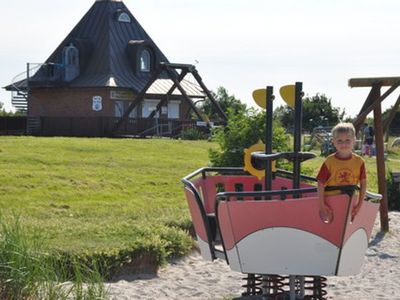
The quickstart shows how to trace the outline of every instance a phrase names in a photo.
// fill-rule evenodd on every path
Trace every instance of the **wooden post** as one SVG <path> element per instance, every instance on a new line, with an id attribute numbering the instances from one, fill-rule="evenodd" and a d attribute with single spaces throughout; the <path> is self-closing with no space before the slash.
<path id="1" fill-rule="evenodd" d="M 375 133 L 376 155 L 377 174 L 378 180 L 378 185 L 379 193 L 383 196 L 381 201 L 380 210 L 380 215 L 381 229 L 384 233 L 389 231 L 388 208 L 387 187 L 386 180 L 386 176 L 384 156 L 384 140 L 383 131 L 382 116 L 381 105 L 380 100 L 379 102 L 380 94 L 380 89 L 376 89 L 374 101 L 379 101 L 376 105 L 374 109 L 374 121 Z"/>

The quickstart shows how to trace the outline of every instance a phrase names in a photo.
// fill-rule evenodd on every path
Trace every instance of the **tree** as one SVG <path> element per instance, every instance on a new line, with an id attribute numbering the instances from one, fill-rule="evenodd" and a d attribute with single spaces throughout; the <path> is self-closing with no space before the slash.
<path id="1" fill-rule="evenodd" d="M 337 107 L 333 107 L 331 103 L 331 99 L 326 97 L 324 94 L 318 94 L 318 93 L 314 96 L 310 96 L 304 97 L 302 101 L 303 107 L 303 115 L 302 119 L 303 125 L 303 129 L 308 131 L 312 131 L 315 127 L 322 126 L 333 126 L 339 122 L 344 118 L 345 111 Z M 274 112 L 274 118 L 279 120 L 284 128 L 289 128 L 293 127 L 294 121 L 294 110 L 287 105 L 276 108 Z"/>
<path id="2" fill-rule="evenodd" d="M 234 95 L 229 95 L 227 90 L 223 87 L 218 87 L 217 93 L 211 92 L 214 98 L 224 112 L 228 115 L 229 108 L 233 114 L 243 114 L 246 109 L 246 104 L 244 104 L 238 99 L 236 99 Z M 216 108 L 213 104 L 209 98 L 206 98 L 202 106 L 201 105 L 201 110 L 210 120 L 214 120 L 221 119 Z"/>
<path id="3" fill-rule="evenodd" d="M 1 101 L 0 103 L 0 116 L 7 116 L 8 114 L 5 109 L 4 106 L 4 105 Z"/>
<path id="4" fill-rule="evenodd" d="M 6 111 L 6 109 L 4 107 L 4 103 L 0 102 L 0 116 L 18 116 L 23 114 L 19 112 Z"/>
<path id="5" fill-rule="evenodd" d="M 213 166 L 222 166 L 239 167 L 244 165 L 244 149 L 249 147 L 261 140 L 265 143 L 265 112 L 258 112 L 253 109 L 245 110 L 242 114 L 234 113 L 232 109 L 228 111 L 228 122 L 226 126 L 217 128 L 213 139 L 218 143 L 220 149 L 216 150 L 211 149 L 209 153 L 210 160 Z M 279 152 L 288 151 L 289 148 L 288 143 L 289 138 L 287 136 L 284 130 L 276 121 L 273 127 L 273 152 Z"/>

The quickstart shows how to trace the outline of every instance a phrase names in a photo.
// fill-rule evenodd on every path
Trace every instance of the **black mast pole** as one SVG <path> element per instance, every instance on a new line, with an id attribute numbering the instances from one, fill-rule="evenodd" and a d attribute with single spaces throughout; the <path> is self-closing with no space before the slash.
<path id="1" fill-rule="evenodd" d="M 265 154 L 272 154 L 272 138 L 273 132 L 272 128 L 273 124 L 273 115 L 272 117 L 273 109 L 273 98 L 274 100 L 273 91 L 273 86 L 266 86 L 266 114 L 265 118 L 266 122 L 265 135 Z M 272 189 L 272 161 L 268 159 L 265 162 L 265 190 L 268 191 Z M 266 198 L 270 200 L 270 197 Z"/>
<path id="2" fill-rule="evenodd" d="M 295 107 L 294 130 L 294 152 L 297 153 L 301 151 L 301 145 L 302 123 L 302 82 L 295 82 Z M 293 163 L 293 189 L 298 189 L 300 186 L 301 161 L 299 158 L 298 158 L 296 158 Z M 294 195 L 295 198 L 298 198 L 299 195 Z"/>

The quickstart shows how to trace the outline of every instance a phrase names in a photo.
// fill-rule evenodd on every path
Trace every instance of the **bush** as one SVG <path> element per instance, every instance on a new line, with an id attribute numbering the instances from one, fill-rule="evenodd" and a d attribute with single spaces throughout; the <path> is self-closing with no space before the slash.
<path id="1" fill-rule="evenodd" d="M 210 160 L 213 166 L 240 167 L 244 165 L 244 150 L 261 140 L 265 143 L 265 112 L 257 112 L 253 110 L 247 110 L 246 113 L 238 114 L 229 113 L 228 122 L 226 127 L 217 128 L 214 134 L 214 140 L 219 144 L 220 148 L 219 150 L 210 149 L 209 154 Z M 281 152 L 288 151 L 289 147 L 288 144 L 289 139 L 284 128 L 280 126 L 278 122 L 274 122 L 273 129 L 273 148 L 274 152 Z"/>
<path id="2" fill-rule="evenodd" d="M 204 133 L 198 129 L 194 128 L 188 128 L 184 130 L 183 130 L 181 134 L 181 139 L 186 140 L 204 140 L 208 138 L 208 136 Z"/>
<path id="3" fill-rule="evenodd" d="M 391 210 L 395 210 L 400 211 L 400 184 L 393 181 L 393 177 L 391 171 L 389 176 L 387 176 L 388 180 L 387 180 L 388 200 L 388 209 Z"/>

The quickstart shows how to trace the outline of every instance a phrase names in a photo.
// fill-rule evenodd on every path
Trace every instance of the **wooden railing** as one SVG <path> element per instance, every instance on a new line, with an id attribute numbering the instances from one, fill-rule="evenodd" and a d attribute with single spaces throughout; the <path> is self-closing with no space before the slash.
<path id="1" fill-rule="evenodd" d="M 0 117 L 0 135 L 19 135 L 26 134 L 26 124 L 27 118 L 23 116 L 4 116 Z"/>

